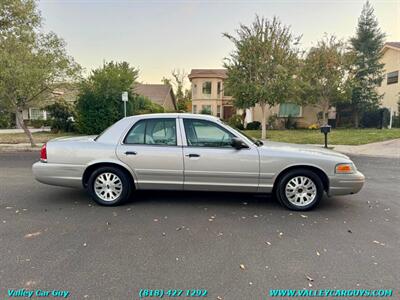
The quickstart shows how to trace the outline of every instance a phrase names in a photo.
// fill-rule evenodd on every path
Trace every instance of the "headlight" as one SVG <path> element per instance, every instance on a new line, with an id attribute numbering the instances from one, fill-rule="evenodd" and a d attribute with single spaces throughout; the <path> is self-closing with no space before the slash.
<path id="1" fill-rule="evenodd" d="M 356 170 L 354 164 L 350 163 L 343 163 L 341 164 L 337 164 L 335 168 L 335 173 L 340 174 L 350 174 L 355 172 Z"/>

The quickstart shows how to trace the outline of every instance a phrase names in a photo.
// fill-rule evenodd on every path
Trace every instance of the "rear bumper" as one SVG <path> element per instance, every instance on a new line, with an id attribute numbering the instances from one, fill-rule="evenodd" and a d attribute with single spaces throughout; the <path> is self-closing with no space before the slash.
<path id="1" fill-rule="evenodd" d="M 360 191 L 363 186 L 365 181 L 365 177 L 362 173 L 357 171 L 356 173 L 352 174 L 338 174 L 334 176 L 329 177 L 329 189 L 328 194 L 329 196 L 342 195 L 354 194 Z"/>
<path id="2" fill-rule="evenodd" d="M 80 165 L 60 164 L 48 163 L 44 163 L 39 161 L 32 165 L 32 170 L 33 174 L 36 180 L 42 183 L 52 185 L 68 187 L 82 188 L 82 177 L 85 167 L 86 166 Z"/>

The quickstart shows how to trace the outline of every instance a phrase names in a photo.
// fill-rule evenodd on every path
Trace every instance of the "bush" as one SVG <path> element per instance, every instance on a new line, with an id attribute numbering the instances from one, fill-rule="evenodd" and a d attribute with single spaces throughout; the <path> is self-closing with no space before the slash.
<path id="1" fill-rule="evenodd" d="M 13 119 L 13 114 L 5 112 L 0 110 L 0 128 L 3 129 L 12 128 L 15 124 L 15 115 Z"/>
<path id="2" fill-rule="evenodd" d="M 242 121 L 242 120 L 241 116 L 237 115 L 234 115 L 229 119 L 227 123 L 232 127 L 236 128 L 240 130 L 243 130 L 244 128 Z"/>
<path id="3" fill-rule="evenodd" d="M 200 113 L 201 114 L 207 115 L 211 115 L 212 113 L 210 109 L 205 107 L 205 108 L 202 109 Z"/>
<path id="4" fill-rule="evenodd" d="M 261 123 L 257 121 L 253 121 L 253 122 L 248 123 L 246 127 L 247 130 L 260 130 L 261 128 Z"/>
<path id="5" fill-rule="evenodd" d="M 284 123 L 285 129 L 296 129 L 297 127 L 297 123 L 294 118 L 290 115 L 286 118 L 285 117 Z"/>
<path id="6" fill-rule="evenodd" d="M 365 128 L 385 128 L 389 125 L 390 119 L 390 111 L 386 108 L 379 108 L 374 110 L 366 111 L 364 112 L 361 119 L 361 126 Z"/>
<path id="7" fill-rule="evenodd" d="M 139 114 L 158 113 L 162 113 L 164 112 L 164 108 L 158 104 L 154 103 L 148 98 L 144 96 L 140 95 L 136 95 L 131 103 L 128 103 L 130 107 L 129 106 L 129 110 L 127 106 L 127 110 L 131 112 L 130 114 L 135 115 Z"/>
<path id="8" fill-rule="evenodd" d="M 46 109 L 50 114 L 50 125 L 52 128 L 52 132 L 56 132 L 60 131 L 67 132 L 71 132 L 75 130 L 75 126 L 74 122 L 75 114 L 73 109 L 71 105 L 65 101 L 60 101 L 46 107 Z"/>

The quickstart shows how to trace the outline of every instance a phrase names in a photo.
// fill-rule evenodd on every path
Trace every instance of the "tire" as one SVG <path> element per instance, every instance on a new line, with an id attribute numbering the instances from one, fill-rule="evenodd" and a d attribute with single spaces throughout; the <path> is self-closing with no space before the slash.
<path id="1" fill-rule="evenodd" d="M 90 176 L 88 183 L 87 189 L 89 193 L 95 202 L 101 205 L 106 206 L 114 206 L 119 205 L 126 201 L 130 197 L 132 189 L 132 185 L 131 181 L 129 177 L 125 172 L 118 168 L 110 166 L 102 167 L 95 170 Z"/>
<path id="2" fill-rule="evenodd" d="M 277 198 L 282 205 L 291 210 L 298 211 L 303 211 L 310 210 L 316 207 L 322 199 L 324 192 L 323 184 L 321 178 L 315 173 L 306 169 L 296 169 L 288 172 L 278 181 L 275 192 Z"/>

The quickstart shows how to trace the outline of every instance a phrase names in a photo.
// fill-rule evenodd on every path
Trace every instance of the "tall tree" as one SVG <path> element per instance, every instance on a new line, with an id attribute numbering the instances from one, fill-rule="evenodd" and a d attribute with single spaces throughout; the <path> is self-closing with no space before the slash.
<path id="1" fill-rule="evenodd" d="M 89 77 L 81 83 L 80 90 L 76 107 L 77 115 L 78 128 L 80 132 L 88 134 L 98 134 L 118 120 L 124 117 L 124 113 L 123 104 L 121 100 L 121 92 L 128 91 L 127 115 L 131 115 L 134 111 L 133 95 L 132 88 L 134 83 L 138 77 L 138 70 L 132 67 L 126 62 L 107 62 L 100 68 L 93 70 Z"/>
<path id="2" fill-rule="evenodd" d="M 79 73 L 80 68 L 66 52 L 64 41 L 53 32 L 47 33 L 42 32 L 42 19 L 34 0 L 1 0 L 0 5 L 0 95 L 1 107 L 16 114 L 17 124 L 22 128 L 29 138 L 31 145 L 35 145 L 32 135 L 23 121 L 22 111 L 33 106 L 39 106 L 41 101 L 60 83 L 70 79 Z"/>
<path id="3" fill-rule="evenodd" d="M 241 25 L 236 31 L 236 36 L 226 33 L 223 35 L 233 42 L 235 49 L 230 55 L 230 57 L 225 59 L 224 66 L 227 70 L 228 77 L 225 82 L 226 87 L 230 90 L 235 100 L 235 106 L 241 108 L 248 108 L 260 104 L 263 114 L 262 121 L 262 138 L 266 139 L 266 123 L 267 109 L 280 103 L 294 100 L 294 91 L 296 83 L 296 75 L 298 63 L 298 50 L 296 46 L 298 44 L 299 38 L 294 37 L 290 30 L 290 28 L 284 25 L 276 18 L 269 20 L 263 17 L 256 16 L 255 21 L 249 26 Z"/>
<path id="4" fill-rule="evenodd" d="M 309 50 L 301 68 L 302 92 L 304 103 L 311 104 L 321 109 L 323 125 L 327 123 L 327 115 L 330 107 L 349 98 L 350 94 L 350 83 L 349 64 L 350 60 L 345 50 L 345 44 L 341 41 L 337 40 L 334 36 L 330 37 L 326 36 L 313 47 Z"/>
<path id="5" fill-rule="evenodd" d="M 188 103 L 191 99 L 191 91 L 188 89 L 184 89 L 186 78 L 187 80 L 188 73 L 184 70 L 179 69 L 175 69 L 171 71 L 171 74 L 172 78 L 167 78 L 163 77 L 161 81 L 164 83 L 162 84 L 167 84 L 173 87 L 175 94 L 177 102 L 178 110 L 181 111 L 187 111 Z"/>
<path id="6" fill-rule="evenodd" d="M 354 66 L 355 80 L 351 99 L 352 103 L 355 128 L 359 126 L 360 116 L 362 112 L 369 108 L 377 107 L 383 95 L 379 95 L 376 88 L 383 80 L 383 72 L 384 64 L 380 62 L 382 54 L 381 50 L 384 44 L 385 34 L 380 30 L 377 19 L 374 14 L 374 10 L 370 3 L 367 1 L 364 6 L 358 21 L 356 36 L 350 39 L 351 47 L 355 57 Z"/>

